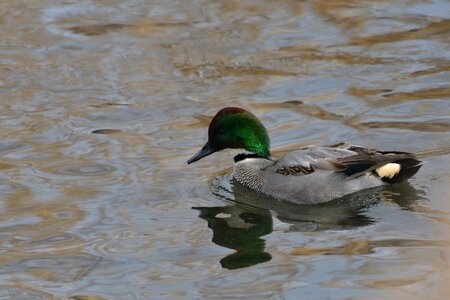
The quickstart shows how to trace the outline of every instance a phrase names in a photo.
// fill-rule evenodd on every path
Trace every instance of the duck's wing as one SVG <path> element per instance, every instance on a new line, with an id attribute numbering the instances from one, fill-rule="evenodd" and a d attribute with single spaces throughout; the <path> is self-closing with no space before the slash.
<path id="1" fill-rule="evenodd" d="M 293 151 L 287 154 L 274 163 L 271 167 L 273 172 L 287 176 L 296 176 L 307 175 L 317 171 L 323 171 L 338 172 L 347 177 L 347 181 L 370 172 L 387 182 L 393 183 L 403 181 L 415 174 L 422 164 L 412 153 L 392 151 L 380 151 L 357 146 L 347 142 L 329 146 L 313 146 L 307 147 Z"/>
<path id="2" fill-rule="evenodd" d="M 308 147 L 302 148 L 288 153 L 276 161 L 270 167 L 272 172 L 288 176 L 298 176 L 310 174 L 319 170 L 336 171 L 344 171 L 347 167 L 337 159 L 344 157 L 355 156 L 359 153 L 351 150 L 336 147 L 320 146 L 310 146 Z"/>

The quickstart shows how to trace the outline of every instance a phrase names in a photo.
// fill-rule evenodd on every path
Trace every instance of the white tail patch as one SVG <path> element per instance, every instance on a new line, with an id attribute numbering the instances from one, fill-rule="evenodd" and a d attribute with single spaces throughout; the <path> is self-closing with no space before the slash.
<path id="1" fill-rule="evenodd" d="M 384 178 L 392 178 L 397 174 L 400 172 L 401 166 L 400 164 L 396 163 L 388 163 L 376 169 L 377 174 L 381 177 Z"/>

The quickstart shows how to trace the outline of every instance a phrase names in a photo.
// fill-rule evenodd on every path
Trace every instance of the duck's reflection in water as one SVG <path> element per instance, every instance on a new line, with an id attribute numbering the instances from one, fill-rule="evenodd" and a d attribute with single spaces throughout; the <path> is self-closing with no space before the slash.
<path id="1" fill-rule="evenodd" d="M 271 255 L 265 251 L 265 241 L 261 237 L 272 232 L 273 228 L 272 217 L 269 210 L 247 207 L 237 204 L 228 206 L 208 207 L 201 207 L 193 208 L 200 210 L 200 217 L 208 222 L 208 227 L 213 230 L 213 242 L 220 246 L 236 250 L 236 252 L 221 259 L 220 263 L 224 268 L 231 269 L 235 269 L 247 267 L 271 260 Z"/>
<path id="2" fill-rule="evenodd" d="M 221 259 L 220 263 L 224 268 L 233 269 L 247 267 L 271 260 L 271 255 L 265 251 L 265 240 L 260 237 L 267 235 L 273 231 L 273 216 L 283 222 L 290 224 L 289 231 L 317 231 L 329 229 L 349 229 L 369 225 L 376 221 L 369 216 L 367 211 L 369 207 L 381 201 L 394 202 L 404 209 L 412 209 L 417 199 L 421 198 L 413 187 L 406 183 L 386 188 L 380 188 L 368 190 L 326 203 L 318 205 L 301 205 L 280 201 L 252 191 L 226 176 L 218 177 L 212 185 L 212 190 L 215 196 L 227 202 L 226 206 L 206 207 L 195 207 L 194 209 L 200 210 L 200 217 L 208 222 L 208 227 L 213 230 L 213 237 L 212 241 L 218 245 L 237 251 Z"/>

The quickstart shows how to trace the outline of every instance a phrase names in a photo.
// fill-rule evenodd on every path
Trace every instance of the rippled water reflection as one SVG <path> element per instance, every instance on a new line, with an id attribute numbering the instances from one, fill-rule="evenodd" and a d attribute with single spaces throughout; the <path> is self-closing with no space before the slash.
<path id="1" fill-rule="evenodd" d="M 74 1 L 58 2 L 46 1 L 3 1 L 0 5 L 0 137 L 0 235 L 0 297 L 18 299 L 100 299 L 249 298 L 253 299 L 344 298 L 448 298 L 450 243 L 449 158 L 447 149 L 425 159 L 427 163 L 410 183 L 375 190 L 343 205 L 301 208 L 250 196 L 227 182 L 232 154 L 226 151 L 188 168 L 185 161 L 203 144 L 210 117 L 221 107 L 233 105 L 245 106 L 261 118 L 269 130 L 275 155 L 309 143 L 334 143 L 347 140 L 372 147 L 413 151 L 450 147 L 450 76 L 449 25 L 450 5 L 445 1 L 224 1 Z"/>

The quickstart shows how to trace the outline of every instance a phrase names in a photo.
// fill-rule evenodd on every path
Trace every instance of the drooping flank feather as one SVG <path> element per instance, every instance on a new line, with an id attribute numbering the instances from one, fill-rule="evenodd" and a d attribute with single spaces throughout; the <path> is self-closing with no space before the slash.
<path id="1" fill-rule="evenodd" d="M 341 172 L 348 176 L 347 180 L 349 180 L 355 178 L 364 174 L 367 173 L 370 168 L 374 166 L 374 163 L 360 163 L 356 164 L 349 164 L 346 169 Z"/>

